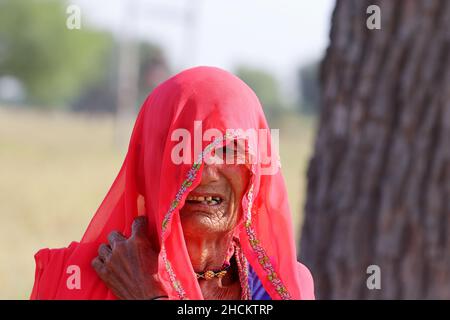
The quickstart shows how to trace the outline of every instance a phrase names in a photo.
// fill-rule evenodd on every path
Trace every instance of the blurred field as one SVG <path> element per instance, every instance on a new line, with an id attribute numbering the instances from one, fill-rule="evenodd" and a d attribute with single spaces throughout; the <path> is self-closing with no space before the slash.
<path id="1" fill-rule="evenodd" d="M 75 116 L 70 114 L 44 113 L 0 108 L 0 299 L 28 299 L 34 279 L 34 252 L 43 247 L 63 247 L 73 240 L 79 240 L 91 217 L 102 200 L 119 169 L 125 153 L 114 145 L 114 123 L 112 118 L 102 117 Z M 305 172 L 311 149 L 314 130 L 314 120 L 289 115 L 283 118 L 280 132 L 282 169 L 285 176 L 296 227 L 298 232 L 305 188 Z"/>

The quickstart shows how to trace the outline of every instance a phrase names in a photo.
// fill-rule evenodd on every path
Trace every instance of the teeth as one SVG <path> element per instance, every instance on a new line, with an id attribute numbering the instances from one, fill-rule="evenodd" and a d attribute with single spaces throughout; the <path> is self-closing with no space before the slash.
<path id="1" fill-rule="evenodd" d="M 194 196 L 188 196 L 187 200 L 197 201 L 201 201 L 200 202 L 205 200 L 205 197 L 199 196 L 198 197 Z"/>
<path id="2" fill-rule="evenodd" d="M 187 199 L 189 201 L 196 201 L 200 202 L 204 204 L 213 205 L 215 205 L 221 202 L 221 198 L 220 197 L 204 196 L 188 196 Z"/>

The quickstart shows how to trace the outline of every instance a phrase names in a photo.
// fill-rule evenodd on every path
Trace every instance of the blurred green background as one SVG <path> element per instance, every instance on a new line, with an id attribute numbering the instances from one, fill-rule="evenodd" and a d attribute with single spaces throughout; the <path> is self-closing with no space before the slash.
<path id="1" fill-rule="evenodd" d="M 119 169 L 125 153 L 125 148 L 136 112 L 144 99 L 157 84 L 190 65 L 173 62 L 171 51 L 158 43 L 158 37 L 151 40 L 134 35 L 133 31 L 121 31 L 95 26 L 82 16 L 82 28 L 73 30 L 66 27 L 68 3 L 63 1 L 1 0 L 0 5 L 0 299 L 28 299 L 34 279 L 34 252 L 43 247 L 64 247 L 71 241 L 80 239 L 90 219 L 108 190 Z M 238 75 L 254 89 L 262 103 L 271 127 L 280 129 L 280 146 L 282 169 L 287 183 L 296 232 L 299 237 L 306 176 L 305 172 L 312 149 L 316 120 L 319 91 L 317 80 L 318 62 L 322 56 L 316 56 L 301 63 L 292 63 L 288 66 L 292 96 L 288 94 L 274 69 L 260 63 L 249 63 L 252 59 L 234 59 L 232 64 L 222 66 Z M 86 2 L 79 1 L 82 13 Z M 125 21 L 130 23 L 130 18 L 125 15 Z M 329 20 L 325 14 L 322 21 Z M 200 61 L 192 64 L 205 64 Z"/>

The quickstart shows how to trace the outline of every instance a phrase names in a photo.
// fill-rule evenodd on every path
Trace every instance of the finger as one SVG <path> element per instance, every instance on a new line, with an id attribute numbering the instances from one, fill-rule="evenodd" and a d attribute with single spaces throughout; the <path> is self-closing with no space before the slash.
<path id="1" fill-rule="evenodd" d="M 115 245 L 119 242 L 125 241 L 126 239 L 120 232 L 116 231 L 112 231 L 108 236 L 108 241 L 112 249 L 113 248 L 114 250 Z"/>
<path id="2" fill-rule="evenodd" d="M 91 265 L 94 269 L 99 275 L 104 274 L 105 267 L 102 261 L 99 257 L 96 257 L 92 260 Z"/>
<path id="3" fill-rule="evenodd" d="M 148 227 L 147 218 L 144 216 L 139 216 L 135 218 L 132 224 L 132 236 L 137 237 L 148 237 Z"/>
<path id="4" fill-rule="evenodd" d="M 99 256 L 103 262 L 108 260 L 110 257 L 112 253 L 112 250 L 110 246 L 105 244 L 103 244 L 99 246 L 98 253 Z"/>

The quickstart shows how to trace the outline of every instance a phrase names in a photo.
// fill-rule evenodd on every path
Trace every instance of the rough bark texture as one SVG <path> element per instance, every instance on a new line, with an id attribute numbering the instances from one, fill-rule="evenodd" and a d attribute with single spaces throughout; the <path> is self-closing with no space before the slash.
<path id="1" fill-rule="evenodd" d="M 309 166 L 307 199 L 301 243 L 300 257 L 311 270 L 315 280 L 317 298 L 332 299 L 450 298 L 450 42 L 450 0 L 412 0 L 396 1 L 338 0 L 333 14 L 330 44 L 321 68 L 321 104 L 322 110 L 314 154 Z M 366 29 L 367 7 L 375 3 L 381 7 L 381 30 Z M 369 290 L 366 285 L 368 265 L 377 264 L 381 269 L 381 290 Z"/>

